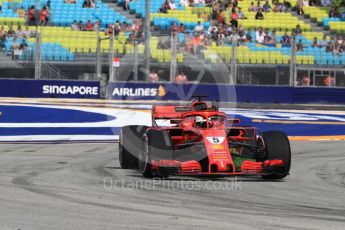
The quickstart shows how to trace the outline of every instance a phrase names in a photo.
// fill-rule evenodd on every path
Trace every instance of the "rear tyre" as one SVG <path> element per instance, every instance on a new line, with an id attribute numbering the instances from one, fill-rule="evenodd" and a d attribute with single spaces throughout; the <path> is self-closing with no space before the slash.
<path id="1" fill-rule="evenodd" d="M 137 169 L 138 167 L 138 154 L 141 150 L 142 137 L 145 132 L 146 132 L 147 126 L 141 126 L 134 125 L 130 126 L 125 126 L 121 129 L 119 139 L 119 162 L 122 168 L 125 169 Z"/>
<path id="2" fill-rule="evenodd" d="M 154 176 L 164 177 L 168 176 L 168 173 L 160 171 L 152 170 L 152 161 L 167 160 L 173 160 L 173 144 L 171 138 L 167 130 L 162 130 L 148 129 L 145 138 L 142 149 L 143 149 L 139 156 L 139 170 L 143 175 L 145 177 L 151 178 Z"/>
<path id="3" fill-rule="evenodd" d="M 281 179 L 287 176 L 289 173 L 290 168 L 291 164 L 291 152 L 290 143 L 286 134 L 280 131 L 267 131 L 262 133 L 262 138 L 263 138 L 265 154 L 266 154 L 265 159 L 266 160 L 280 159 L 284 161 L 285 163 L 284 167 L 273 168 L 272 174 L 267 175 L 263 175 L 264 180 L 265 179 Z"/>

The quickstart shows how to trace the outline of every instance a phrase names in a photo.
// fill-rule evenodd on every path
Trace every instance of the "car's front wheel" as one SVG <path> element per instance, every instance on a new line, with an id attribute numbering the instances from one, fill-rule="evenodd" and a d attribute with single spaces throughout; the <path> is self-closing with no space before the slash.
<path id="1" fill-rule="evenodd" d="M 266 175 L 263 175 L 263 178 L 268 179 L 281 179 L 285 177 L 289 174 L 291 163 L 291 152 L 290 143 L 286 134 L 280 131 L 267 131 L 262 133 L 262 136 L 264 148 L 264 152 L 265 156 L 263 160 L 270 160 L 279 159 L 284 162 L 284 166 L 274 167 L 271 168 L 273 171 Z"/>

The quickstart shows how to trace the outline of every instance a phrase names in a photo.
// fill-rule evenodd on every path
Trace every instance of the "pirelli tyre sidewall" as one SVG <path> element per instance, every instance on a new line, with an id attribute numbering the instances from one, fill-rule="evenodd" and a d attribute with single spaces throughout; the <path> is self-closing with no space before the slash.
<path id="1" fill-rule="evenodd" d="M 262 133 L 262 138 L 264 142 L 265 153 L 268 160 L 279 159 L 283 160 L 285 162 L 285 166 L 277 171 L 269 175 L 264 175 L 263 178 L 268 179 L 280 179 L 285 177 L 289 174 L 291 163 L 291 152 L 290 143 L 287 136 L 284 132 L 278 131 L 267 131 Z"/>
<path id="2" fill-rule="evenodd" d="M 146 132 L 147 126 L 142 126 L 132 125 L 130 126 L 125 126 L 121 129 L 119 137 L 119 162 L 122 168 L 127 169 L 137 169 L 138 167 L 138 156 L 141 149 L 142 142 L 142 138 L 145 132 Z"/>

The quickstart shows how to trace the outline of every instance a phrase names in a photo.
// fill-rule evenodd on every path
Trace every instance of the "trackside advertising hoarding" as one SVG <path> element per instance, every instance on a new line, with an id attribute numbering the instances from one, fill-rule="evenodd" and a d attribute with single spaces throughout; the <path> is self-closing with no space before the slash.
<path id="1" fill-rule="evenodd" d="M 0 97 L 17 97 L 40 98 L 85 98 L 96 99 L 100 98 L 100 83 L 95 81 L 78 81 L 44 80 L 16 80 L 0 79 Z"/>
<path id="2" fill-rule="evenodd" d="M 180 101 L 190 100 L 192 95 L 209 95 L 208 100 L 213 100 L 225 102 L 235 102 L 288 104 L 295 103 L 314 103 L 327 104 L 331 103 L 338 104 L 345 104 L 345 88 L 329 88 L 322 87 L 318 88 L 314 87 L 298 87 L 262 86 L 239 86 L 220 84 L 222 85 L 210 84 L 190 84 L 178 85 L 170 83 L 143 83 L 121 82 L 116 83 L 110 83 L 108 90 L 108 98 L 118 100 L 160 100 L 164 101 L 171 100 L 182 100 Z"/>
<path id="3" fill-rule="evenodd" d="M 183 101 L 190 100 L 192 95 L 209 95 L 208 100 L 227 102 L 237 102 L 241 101 L 245 102 L 272 103 L 272 101 L 278 101 L 281 103 L 291 103 L 291 93 L 289 87 L 267 87 L 271 89 L 271 94 L 267 95 L 267 88 L 261 90 L 261 88 L 245 86 L 245 87 L 221 84 L 186 84 L 180 85 L 169 83 L 156 83 L 152 84 L 146 83 L 129 83 L 124 82 L 120 83 L 114 83 L 110 84 L 108 91 L 110 95 L 111 99 L 122 100 L 160 100 L 164 101 L 169 100 L 179 100 Z"/>

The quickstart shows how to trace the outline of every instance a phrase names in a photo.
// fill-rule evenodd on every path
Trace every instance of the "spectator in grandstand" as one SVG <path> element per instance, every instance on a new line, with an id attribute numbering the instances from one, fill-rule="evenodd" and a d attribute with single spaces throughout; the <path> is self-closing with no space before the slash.
<path id="1" fill-rule="evenodd" d="M 149 74 L 149 80 L 148 78 L 149 83 L 155 83 L 159 82 L 159 76 L 156 70 L 152 70 Z"/>
<path id="2" fill-rule="evenodd" d="M 192 0 L 194 1 L 190 1 L 191 5 L 197 7 L 195 6 L 200 6 L 201 4 L 201 6 L 205 5 L 205 0 Z"/>
<path id="3" fill-rule="evenodd" d="M 82 21 L 80 20 L 78 25 L 79 27 L 79 31 L 84 31 L 84 25 Z"/>
<path id="4" fill-rule="evenodd" d="M 304 51 L 304 47 L 301 39 L 299 39 L 299 41 L 296 45 L 296 52 L 300 52 L 299 51 L 303 52 Z"/>
<path id="5" fill-rule="evenodd" d="M 212 22 L 211 26 L 209 27 L 207 31 L 207 35 L 211 36 L 211 38 L 213 34 L 218 32 L 218 27 L 217 27 L 215 22 Z"/>
<path id="6" fill-rule="evenodd" d="M 21 26 L 19 25 L 17 29 L 15 37 L 16 36 L 18 38 L 24 38 L 25 36 L 24 37 L 24 32 L 22 30 Z"/>
<path id="7" fill-rule="evenodd" d="M 13 38 L 12 45 L 12 49 L 13 53 L 12 54 L 12 58 L 13 60 L 17 60 L 20 54 L 19 45 L 16 38 Z"/>
<path id="8" fill-rule="evenodd" d="M 257 12 L 257 8 L 254 4 L 254 2 L 251 2 L 249 7 L 248 10 L 250 12 Z"/>
<path id="9" fill-rule="evenodd" d="M 323 39 L 317 43 L 317 47 L 322 48 L 322 47 L 326 47 L 327 43 L 326 36 L 323 36 Z"/>
<path id="10" fill-rule="evenodd" d="M 184 46 L 184 50 L 187 52 L 191 52 L 192 48 L 192 40 L 190 36 L 190 33 L 188 32 L 186 32 L 185 37 Z"/>
<path id="11" fill-rule="evenodd" d="M 243 30 L 239 30 L 238 33 L 237 39 L 238 43 L 238 46 L 244 45 L 245 42 L 247 42 L 247 38 Z"/>
<path id="12" fill-rule="evenodd" d="M 5 44 L 7 35 L 7 33 L 4 27 L 5 26 L 1 26 L 0 31 L 0 49 L 4 49 L 5 48 Z"/>
<path id="13" fill-rule="evenodd" d="M 90 19 L 89 19 L 85 25 L 84 27 L 84 31 L 93 31 L 93 28 L 94 26 Z"/>
<path id="14" fill-rule="evenodd" d="M 297 12 L 299 15 L 303 15 L 304 13 L 304 8 L 303 10 L 304 4 L 303 0 L 298 0 L 296 6 Z"/>
<path id="15" fill-rule="evenodd" d="M 238 7 L 238 12 L 237 10 L 238 18 L 241 19 L 247 19 L 247 18 L 243 12 L 242 12 L 240 7 Z"/>
<path id="16" fill-rule="evenodd" d="M 258 1 L 256 7 L 257 11 L 256 9 L 257 12 L 260 8 L 261 9 L 261 13 L 263 9 L 262 8 L 260 4 L 260 1 Z"/>
<path id="17" fill-rule="evenodd" d="M 84 0 L 83 4 L 82 5 L 83 8 L 91 8 L 91 0 Z"/>
<path id="18" fill-rule="evenodd" d="M 140 31 L 140 25 L 138 20 L 134 20 L 133 22 L 132 29 L 131 27 L 132 31 L 134 31 L 136 33 Z"/>
<path id="19" fill-rule="evenodd" d="M 329 13 L 329 17 L 333 17 L 334 18 L 339 17 L 339 10 L 337 6 L 332 6 L 330 9 Z"/>
<path id="20" fill-rule="evenodd" d="M 159 10 L 160 13 L 168 13 L 168 11 L 170 8 L 168 0 L 166 0 L 163 4 L 161 8 Z"/>
<path id="21" fill-rule="evenodd" d="M 100 22 L 97 20 L 94 25 L 93 27 L 93 31 L 97 32 L 100 31 Z"/>
<path id="22" fill-rule="evenodd" d="M 19 45 L 19 49 L 22 50 L 22 51 L 27 49 L 28 45 L 26 41 L 26 39 L 23 39 L 21 44 Z"/>
<path id="23" fill-rule="evenodd" d="M 8 33 L 7 31 L 7 36 L 10 37 L 15 37 L 15 32 L 12 24 L 9 28 Z"/>
<path id="24" fill-rule="evenodd" d="M 121 26 L 119 21 L 117 20 L 114 25 L 113 28 L 115 37 L 116 36 L 118 36 L 121 31 Z M 97 21 L 98 23 L 99 25 L 99 21 Z"/>
<path id="25" fill-rule="evenodd" d="M 24 35 L 25 38 L 29 38 L 35 36 L 36 34 L 36 32 L 29 29 L 29 26 L 25 26 L 25 30 L 23 31 Z"/>
<path id="26" fill-rule="evenodd" d="M 179 4 L 181 4 L 179 5 L 185 8 L 189 6 L 189 1 L 187 0 L 180 0 Z"/>
<path id="27" fill-rule="evenodd" d="M 133 31 L 128 37 L 126 40 L 125 44 L 129 44 L 134 45 L 135 39 L 135 34 Z"/>
<path id="28" fill-rule="evenodd" d="M 273 8 L 273 12 L 278 13 L 276 12 L 281 12 L 282 10 L 281 4 L 280 4 L 278 0 L 274 0 L 273 3 L 274 7 Z"/>
<path id="29" fill-rule="evenodd" d="M 335 45 L 334 46 L 333 51 L 333 55 L 336 56 L 340 56 L 342 52 L 341 45 L 337 44 Z"/>
<path id="30" fill-rule="evenodd" d="M 222 9 L 221 11 L 220 9 L 217 15 L 217 20 L 219 25 L 224 23 L 224 18 Z"/>
<path id="31" fill-rule="evenodd" d="M 230 16 L 230 22 L 233 28 L 237 28 L 238 26 L 238 15 L 235 9 L 232 9 L 232 12 Z"/>
<path id="32" fill-rule="evenodd" d="M 318 6 L 319 5 L 316 0 L 309 0 L 309 6 Z"/>
<path id="33" fill-rule="evenodd" d="M 293 32 L 295 36 L 296 35 L 301 35 L 302 34 L 302 30 L 299 24 L 297 24 L 296 27 Z"/>
<path id="34" fill-rule="evenodd" d="M 71 25 L 71 30 L 74 31 L 79 31 L 80 29 L 78 24 L 76 20 L 75 19 Z"/>
<path id="35" fill-rule="evenodd" d="M 170 10 L 176 10 L 176 5 L 174 1 L 175 0 L 170 0 L 169 7 Z"/>
<path id="36" fill-rule="evenodd" d="M 255 16 L 255 19 L 258 20 L 263 20 L 264 18 L 264 14 L 263 16 L 261 8 L 259 8 Z"/>
<path id="37" fill-rule="evenodd" d="M 184 24 L 182 23 L 180 23 L 178 30 L 180 33 L 185 33 L 186 32 L 186 28 Z"/>
<path id="38" fill-rule="evenodd" d="M 331 5 L 331 0 L 321 0 L 321 6 L 325 6 L 324 7 Z"/>
<path id="39" fill-rule="evenodd" d="M 329 87 L 331 87 L 335 86 L 335 80 L 333 76 L 329 75 L 325 77 L 323 81 L 324 86 Z"/>
<path id="40" fill-rule="evenodd" d="M 49 12 L 48 13 L 47 7 L 44 6 L 41 11 L 40 14 L 40 24 L 42 25 L 46 25 L 49 20 L 48 16 Z"/>
<path id="41" fill-rule="evenodd" d="M 182 72 L 180 74 L 176 76 L 175 80 L 176 84 L 184 84 L 188 83 L 188 80 L 186 75 Z"/>
<path id="42" fill-rule="evenodd" d="M 303 5 L 304 7 L 308 7 L 309 5 L 309 0 L 303 0 Z"/>
<path id="43" fill-rule="evenodd" d="M 265 39 L 264 43 L 267 45 L 275 45 L 277 43 L 276 38 L 276 32 L 274 29 L 271 34 L 270 36 L 269 33 L 266 33 Z"/>
<path id="44" fill-rule="evenodd" d="M 304 75 L 302 79 L 302 85 L 305 86 L 310 86 L 311 80 L 309 76 L 308 75 Z"/>
<path id="45" fill-rule="evenodd" d="M 122 6 L 124 11 L 127 11 L 129 8 L 129 0 L 126 0 L 124 1 Z"/>
<path id="46" fill-rule="evenodd" d="M 271 8 L 271 7 L 268 1 L 267 0 L 263 6 L 263 11 L 265 12 L 269 12 Z"/>
<path id="47" fill-rule="evenodd" d="M 252 41 L 252 37 L 251 32 L 249 29 L 246 33 L 246 40 L 247 42 L 251 42 Z"/>
<path id="48" fill-rule="evenodd" d="M 112 35 L 113 31 L 113 25 L 112 24 L 108 24 L 108 26 L 106 30 L 105 31 L 105 35 L 110 36 Z"/>
<path id="49" fill-rule="evenodd" d="M 328 53 L 333 51 L 332 50 L 333 46 L 331 41 L 329 41 L 325 47 L 325 51 Z"/>
<path id="50" fill-rule="evenodd" d="M 196 31 L 194 32 L 200 33 L 204 31 L 204 27 L 199 20 L 194 30 Z"/>
<path id="51" fill-rule="evenodd" d="M 265 39 L 265 34 L 262 28 L 258 28 L 260 29 L 256 32 L 256 38 L 255 38 L 257 43 L 262 44 L 264 43 Z"/>
<path id="52" fill-rule="evenodd" d="M 319 43 L 317 39 L 317 37 L 314 37 L 313 41 L 311 46 L 315 48 L 320 46 L 318 46 Z"/>
<path id="53" fill-rule="evenodd" d="M 281 8 L 282 12 L 287 12 L 287 10 L 291 7 L 291 3 L 289 1 L 285 0 L 283 0 L 282 9 Z"/>
<path id="54" fill-rule="evenodd" d="M 175 36 L 179 30 L 179 28 L 176 23 L 175 21 L 173 22 L 172 23 L 172 24 L 170 28 L 170 30 L 173 36 Z"/>
<path id="55" fill-rule="evenodd" d="M 32 25 L 36 23 L 35 11 L 35 7 L 33 6 L 31 6 L 28 12 L 28 15 L 29 25 Z"/>
<path id="56" fill-rule="evenodd" d="M 7 33 L 4 26 L 2 25 L 0 29 L 0 37 L 6 37 L 7 35 Z"/>
<path id="57" fill-rule="evenodd" d="M 212 4 L 212 19 L 214 20 L 218 20 L 218 14 L 220 10 L 219 5 L 217 1 L 214 1 Z"/>
<path id="58" fill-rule="evenodd" d="M 285 32 L 281 39 L 281 43 L 284 45 L 290 45 L 290 38 L 287 32 Z"/>

